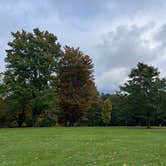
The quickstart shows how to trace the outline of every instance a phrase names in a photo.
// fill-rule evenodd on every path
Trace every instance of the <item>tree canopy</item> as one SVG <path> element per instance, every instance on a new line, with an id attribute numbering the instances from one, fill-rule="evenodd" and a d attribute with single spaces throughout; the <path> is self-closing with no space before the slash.
<path id="1" fill-rule="evenodd" d="M 85 55 L 80 49 L 69 46 L 61 47 L 55 35 L 47 31 L 41 31 L 37 28 L 30 32 L 23 30 L 12 33 L 12 40 L 8 43 L 8 47 L 5 60 L 6 64 L 6 68 L 4 72 L 0 74 L 0 102 L 1 106 L 0 111 L 0 126 L 40 126 L 49 126 L 58 124 L 67 126 L 82 125 L 98 126 L 107 125 L 146 125 L 149 129 L 151 125 L 166 125 L 166 113 L 165 109 L 166 105 L 166 79 L 160 77 L 160 73 L 156 67 L 139 62 L 136 67 L 131 70 L 128 81 L 122 86 L 120 86 L 120 91 L 112 94 L 100 94 L 97 90 L 94 79 L 94 67 L 92 59 L 89 55 Z"/>
<path id="2" fill-rule="evenodd" d="M 138 63 L 137 67 L 132 69 L 130 74 L 129 75 L 129 80 L 122 86 L 121 87 L 122 92 L 126 93 L 127 97 L 128 95 L 128 100 L 130 104 L 130 108 L 135 112 L 135 120 L 138 121 L 145 120 L 148 127 L 150 127 L 151 121 L 153 121 L 154 116 L 160 102 L 160 98 L 161 92 L 165 93 L 166 83 L 165 79 L 160 79 L 159 74 L 160 74 L 157 68 L 155 68 L 142 63 Z"/>
<path id="3" fill-rule="evenodd" d="M 37 115 L 41 112 L 43 108 L 48 108 L 51 102 L 52 101 L 56 102 L 56 95 L 53 90 L 53 83 L 56 79 L 56 74 L 58 66 L 59 59 L 61 54 L 60 45 L 57 41 L 57 37 L 53 34 L 47 31 L 43 31 L 43 32 L 38 29 L 34 29 L 32 33 L 24 31 L 25 30 L 15 32 L 17 33 L 12 33 L 13 40 L 7 44 L 11 47 L 7 51 L 6 49 L 7 55 L 5 59 L 6 65 L 6 70 L 3 74 L 4 76 L 4 80 L 3 84 L 5 91 L 4 95 L 8 101 L 17 102 L 13 105 L 9 105 L 14 107 L 13 108 L 17 106 L 24 113 L 28 106 L 32 111 L 32 123 L 34 127 L 36 121 Z"/>
<path id="4" fill-rule="evenodd" d="M 91 58 L 87 55 L 84 55 L 79 49 L 79 48 L 74 49 L 73 47 L 66 46 L 62 54 L 62 57 L 59 64 L 59 71 L 58 75 L 59 80 L 59 84 L 60 106 L 61 111 L 60 116 L 60 120 L 67 125 L 74 125 L 74 123 L 78 123 L 83 115 L 85 114 L 89 107 L 91 103 L 91 101 L 93 97 L 96 93 L 96 89 L 93 81 L 94 79 L 92 72 L 93 74 L 93 66 Z"/>

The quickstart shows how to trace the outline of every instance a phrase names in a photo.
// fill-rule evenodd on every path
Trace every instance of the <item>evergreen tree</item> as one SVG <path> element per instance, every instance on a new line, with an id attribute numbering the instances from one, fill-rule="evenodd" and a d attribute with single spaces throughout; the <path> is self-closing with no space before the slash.
<path id="1" fill-rule="evenodd" d="M 121 87 L 122 92 L 127 94 L 130 107 L 134 114 L 133 115 L 137 124 L 141 124 L 145 122 L 148 128 L 150 128 L 152 120 L 153 122 L 154 120 L 155 112 L 157 109 L 158 105 L 161 101 L 159 100 L 161 92 L 165 92 L 166 84 L 165 79 L 160 79 L 158 69 L 147 65 L 142 63 L 138 63 L 137 67 L 131 70 L 131 72 L 129 76 L 129 80 Z"/>

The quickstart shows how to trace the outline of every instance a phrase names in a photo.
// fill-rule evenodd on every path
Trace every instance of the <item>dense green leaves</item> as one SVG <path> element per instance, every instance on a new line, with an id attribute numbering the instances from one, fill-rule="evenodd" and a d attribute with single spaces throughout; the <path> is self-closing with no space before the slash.
<path id="1" fill-rule="evenodd" d="M 14 40 L 8 43 L 10 47 L 7 51 L 7 57 L 5 58 L 6 66 L 6 70 L 4 73 L 4 80 L 3 85 L 5 89 L 4 97 L 8 100 L 7 101 L 14 104 L 8 104 L 10 108 L 18 110 L 17 106 L 18 107 L 23 110 L 27 110 L 28 106 L 32 111 L 32 121 L 34 126 L 36 121 L 36 116 L 44 109 L 52 106 L 50 101 L 54 101 L 53 103 L 57 102 L 55 91 L 53 86 L 56 79 L 56 74 L 58 66 L 59 59 L 61 54 L 60 46 L 57 42 L 57 37 L 53 34 L 49 33 L 48 31 L 42 32 L 38 29 L 34 29 L 32 34 L 23 30 L 21 32 L 17 31 L 16 33 L 12 33 Z"/>
<path id="2" fill-rule="evenodd" d="M 141 125 L 141 121 L 146 121 L 146 124 L 149 128 L 152 120 L 154 120 L 155 112 L 157 109 L 160 102 L 161 101 L 159 101 L 161 93 L 165 93 L 166 84 L 165 79 L 160 79 L 158 70 L 152 66 L 148 66 L 148 65 L 142 63 L 138 63 L 137 68 L 132 69 L 132 70 L 129 76 L 130 79 L 121 88 L 122 92 L 126 93 L 128 97 L 128 101 L 130 106 L 130 108 L 134 113 L 135 111 L 135 118 Z"/>

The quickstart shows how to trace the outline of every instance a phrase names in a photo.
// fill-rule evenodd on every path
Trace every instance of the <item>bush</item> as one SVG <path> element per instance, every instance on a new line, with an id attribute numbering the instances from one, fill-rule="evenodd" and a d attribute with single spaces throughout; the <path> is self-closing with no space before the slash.
<path id="1" fill-rule="evenodd" d="M 55 126 L 57 123 L 57 114 L 56 116 L 55 112 L 46 111 L 40 115 L 37 120 L 36 125 L 38 127 L 46 127 Z"/>

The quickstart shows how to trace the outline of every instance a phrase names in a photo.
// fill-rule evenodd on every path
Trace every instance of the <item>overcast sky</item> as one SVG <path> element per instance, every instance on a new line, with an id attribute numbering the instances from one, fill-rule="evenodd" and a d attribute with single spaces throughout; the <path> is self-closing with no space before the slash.
<path id="1" fill-rule="evenodd" d="M 71 45 L 75 47 L 80 47 L 81 51 L 91 56 L 95 66 L 95 80 L 97 87 L 100 92 L 113 92 L 118 90 L 119 85 L 123 84 L 132 68 L 140 61 L 158 67 L 161 72 L 161 77 L 166 76 L 166 0 L 1 0 L 0 5 L 0 71 L 4 71 L 5 67 L 4 59 L 5 55 L 5 50 L 7 47 L 7 43 L 11 38 L 10 32 L 23 29 L 30 31 L 34 28 L 38 27 L 42 30 L 47 30 L 57 35 L 59 42 L 63 45 Z"/>

